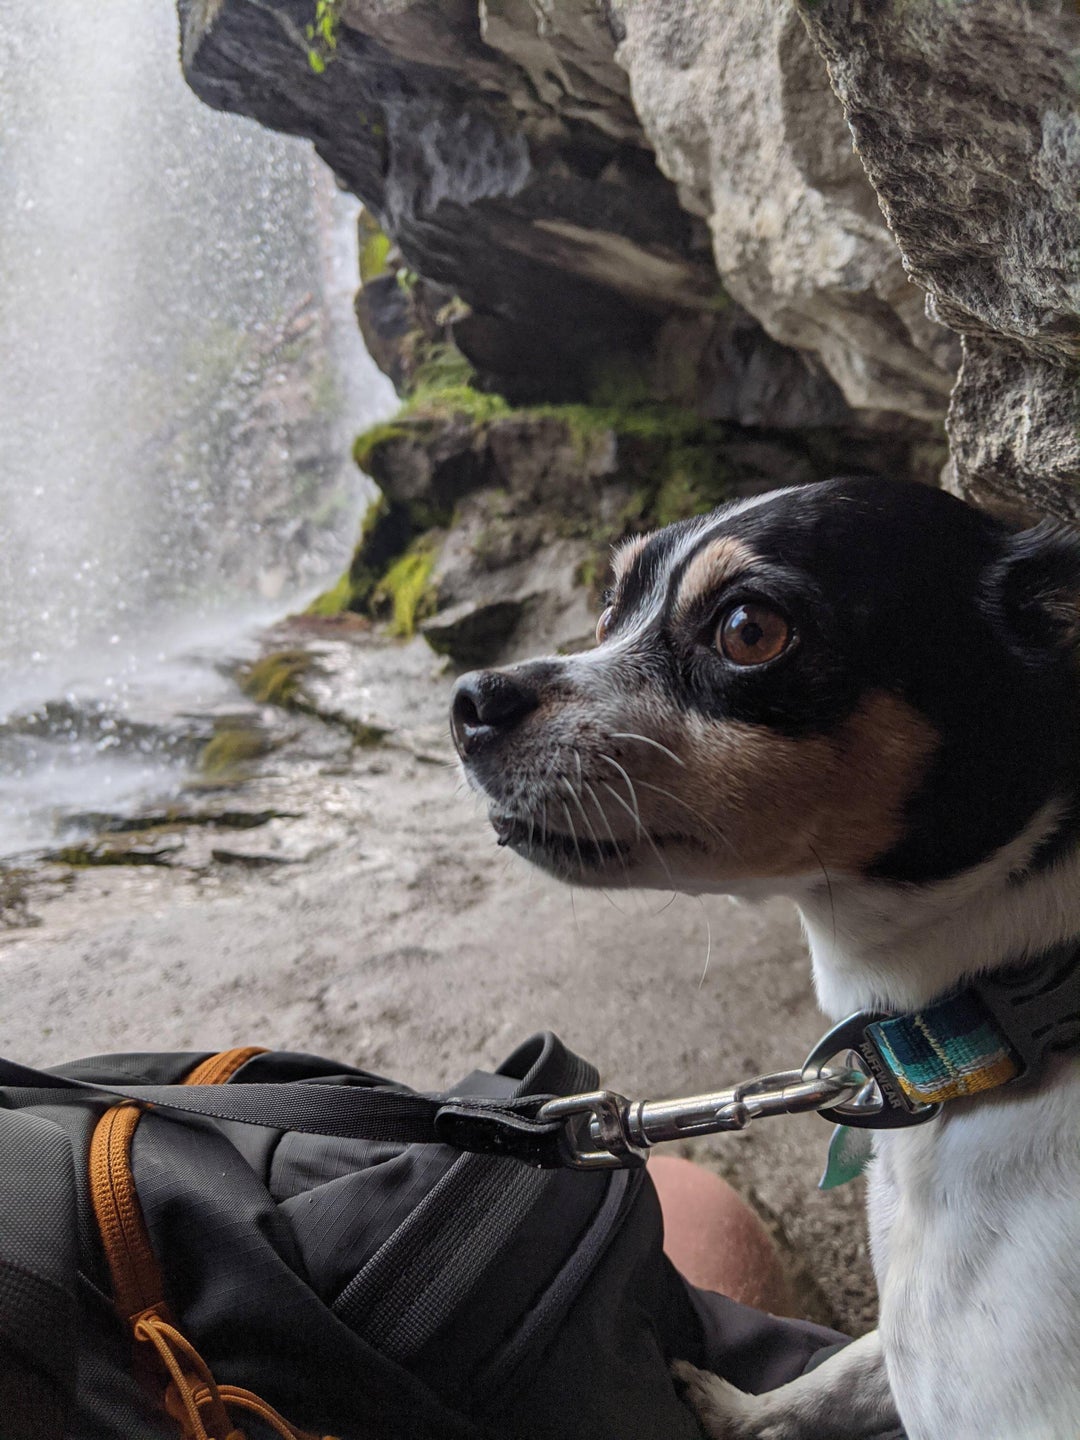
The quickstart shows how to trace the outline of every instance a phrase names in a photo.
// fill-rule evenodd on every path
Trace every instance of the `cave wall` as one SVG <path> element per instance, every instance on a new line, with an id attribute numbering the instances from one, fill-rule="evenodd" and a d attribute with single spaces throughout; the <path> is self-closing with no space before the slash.
<path id="1" fill-rule="evenodd" d="M 959 358 L 954 336 L 926 316 L 923 295 L 911 284 L 862 167 L 824 67 L 793 4 L 737 0 L 711 5 L 695 0 L 615 0 L 622 38 L 616 55 L 630 77 L 632 97 L 662 169 L 676 182 L 683 205 L 710 225 L 715 264 L 727 290 L 758 319 L 777 341 L 816 354 L 854 409 L 932 421 L 944 411 Z"/>
<path id="2" fill-rule="evenodd" d="M 963 362 L 947 416 L 954 484 L 980 503 L 1049 512 L 1074 521 L 1080 518 L 1080 13 L 1066 0 L 992 0 L 957 5 L 953 0 L 876 0 L 801 0 L 808 32 L 825 60 L 862 159 L 910 275 L 928 295 L 930 313 L 962 336 Z"/>

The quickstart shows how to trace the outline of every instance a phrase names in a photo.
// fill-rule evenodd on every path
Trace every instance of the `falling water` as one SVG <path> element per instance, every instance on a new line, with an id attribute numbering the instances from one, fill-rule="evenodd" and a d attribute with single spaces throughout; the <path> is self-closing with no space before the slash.
<path id="1" fill-rule="evenodd" d="M 202 107 L 179 74 L 174 12 L 166 0 L 68 0 L 30 12 L 13 0 L 0 0 L 0 610 L 0 855 L 46 842 L 66 808 L 115 808 L 166 780 L 179 759 L 157 721 L 169 711 L 211 703 L 223 684 L 212 662 L 254 623 L 283 613 L 343 565 L 362 500 L 362 480 L 347 461 L 347 435 L 386 412 L 389 388 L 363 351 L 350 313 L 345 238 L 353 232 L 351 207 L 305 145 Z"/>

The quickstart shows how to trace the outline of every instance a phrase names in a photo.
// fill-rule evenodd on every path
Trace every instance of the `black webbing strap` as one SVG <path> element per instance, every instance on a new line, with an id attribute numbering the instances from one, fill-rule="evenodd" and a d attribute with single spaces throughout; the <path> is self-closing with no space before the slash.
<path id="1" fill-rule="evenodd" d="M 9 1088 L 75 1090 L 113 1095 L 154 1106 L 196 1115 L 318 1135 L 401 1143 L 444 1143 L 465 1151 L 511 1156 L 534 1166 L 554 1168 L 564 1164 L 560 1149 L 561 1121 L 539 1122 L 534 1116 L 549 1094 L 502 1101 L 473 1097 L 437 1097 L 391 1088 L 292 1083 L 243 1082 L 217 1086 L 121 1085 L 77 1080 L 0 1058 L 0 1086 Z"/>

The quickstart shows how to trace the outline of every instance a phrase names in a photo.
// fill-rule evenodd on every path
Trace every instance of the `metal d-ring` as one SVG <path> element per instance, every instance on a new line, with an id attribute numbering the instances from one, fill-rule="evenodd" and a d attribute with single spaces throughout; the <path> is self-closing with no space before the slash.
<path id="1" fill-rule="evenodd" d="M 842 1054 L 846 1063 L 862 1071 L 862 1083 L 854 1096 L 819 1111 L 823 1118 L 835 1123 L 856 1128 L 904 1128 L 924 1123 L 939 1114 L 941 1104 L 912 1101 L 905 1095 L 868 1032 L 868 1027 L 890 1017 L 884 1013 L 863 1011 L 853 1014 L 833 1028 L 821 1039 L 808 1056 L 801 1073 L 808 1078 L 825 1073 L 825 1067 Z"/>

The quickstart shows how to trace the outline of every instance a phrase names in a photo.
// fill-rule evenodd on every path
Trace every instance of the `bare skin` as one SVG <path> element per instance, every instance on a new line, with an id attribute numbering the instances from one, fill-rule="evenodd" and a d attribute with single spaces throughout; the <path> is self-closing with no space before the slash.
<path id="1" fill-rule="evenodd" d="M 657 1155 L 650 1159 L 649 1172 L 660 1198 L 665 1230 L 664 1250 L 675 1266 L 692 1285 L 725 1294 L 740 1302 L 781 1316 L 794 1313 L 789 1284 L 770 1236 L 746 1202 L 719 1176 L 681 1157 Z"/>

